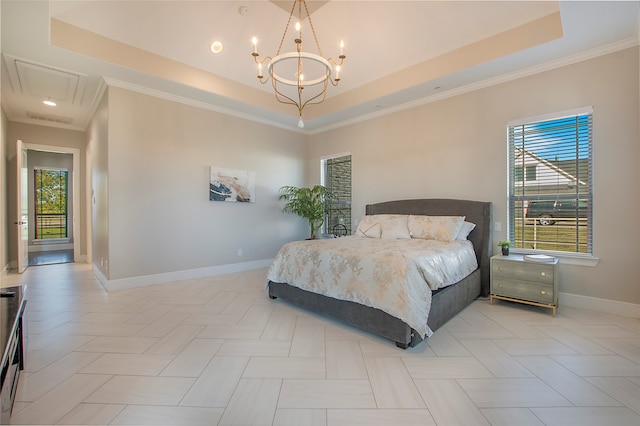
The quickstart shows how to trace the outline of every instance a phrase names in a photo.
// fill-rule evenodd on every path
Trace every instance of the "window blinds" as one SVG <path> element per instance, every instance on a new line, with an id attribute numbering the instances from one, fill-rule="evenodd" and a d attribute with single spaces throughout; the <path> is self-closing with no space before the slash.
<path id="1" fill-rule="evenodd" d="M 516 248 L 567 252 L 592 253 L 592 218 L 593 206 L 592 183 L 592 111 L 588 110 L 552 118 L 553 117 L 508 124 L 509 174 L 508 178 L 509 214 L 509 237 Z"/>

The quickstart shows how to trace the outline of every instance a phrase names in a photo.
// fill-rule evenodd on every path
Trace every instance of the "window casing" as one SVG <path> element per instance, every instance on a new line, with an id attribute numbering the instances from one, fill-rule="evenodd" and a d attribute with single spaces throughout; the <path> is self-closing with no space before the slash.
<path id="1" fill-rule="evenodd" d="M 593 205 L 592 140 L 592 112 L 590 108 L 541 118 L 525 120 L 508 124 L 508 234 L 514 249 L 548 251 L 558 253 L 593 255 L 592 230 Z"/>
<path id="2" fill-rule="evenodd" d="M 321 162 L 321 184 L 325 186 L 328 191 L 333 194 L 333 198 L 329 203 L 327 207 L 327 215 L 323 225 L 324 229 L 324 233 L 338 236 L 351 235 L 352 231 L 351 226 L 351 154 L 340 154 L 340 155 L 322 159 Z"/>
<path id="3" fill-rule="evenodd" d="M 68 238 L 68 171 L 63 169 L 34 168 L 35 224 L 35 240 L 44 240 Z"/>

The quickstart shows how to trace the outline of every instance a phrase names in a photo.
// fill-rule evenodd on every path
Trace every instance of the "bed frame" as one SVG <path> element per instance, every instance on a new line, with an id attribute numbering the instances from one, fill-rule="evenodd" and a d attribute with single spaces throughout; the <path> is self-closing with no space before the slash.
<path id="1" fill-rule="evenodd" d="M 490 260 L 492 245 L 492 216 L 491 203 L 475 201 L 448 199 L 413 199 L 385 202 L 366 205 L 366 215 L 381 214 L 446 215 L 464 215 L 466 220 L 477 225 L 467 238 L 473 243 L 479 268 L 458 283 L 433 292 L 431 308 L 427 325 L 434 331 L 459 312 L 479 296 L 486 297 L 489 293 Z M 283 283 L 277 283 L 269 281 L 268 292 L 270 299 L 279 298 L 321 314 L 340 320 L 357 327 L 395 341 L 397 346 L 403 349 L 418 344 L 423 338 L 402 320 L 392 316 L 381 310 L 363 305 L 355 302 L 340 300 L 314 293 Z"/>

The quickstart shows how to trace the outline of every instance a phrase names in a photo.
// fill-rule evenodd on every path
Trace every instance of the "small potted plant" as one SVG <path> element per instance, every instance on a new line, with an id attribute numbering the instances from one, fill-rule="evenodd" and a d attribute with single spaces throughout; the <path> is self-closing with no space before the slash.
<path id="1" fill-rule="evenodd" d="M 510 241 L 499 241 L 498 246 L 500 246 L 502 251 L 502 255 L 507 256 L 509 255 L 509 250 L 511 243 Z"/>

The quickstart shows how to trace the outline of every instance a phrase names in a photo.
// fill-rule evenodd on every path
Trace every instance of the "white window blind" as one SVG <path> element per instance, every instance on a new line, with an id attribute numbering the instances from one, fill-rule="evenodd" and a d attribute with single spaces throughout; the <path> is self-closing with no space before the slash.
<path id="1" fill-rule="evenodd" d="M 514 248 L 561 252 L 593 254 L 592 235 L 593 196 L 592 191 L 592 111 L 590 109 L 508 124 L 508 199 L 509 237 Z"/>

